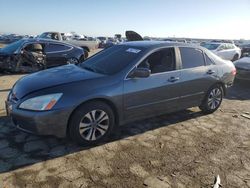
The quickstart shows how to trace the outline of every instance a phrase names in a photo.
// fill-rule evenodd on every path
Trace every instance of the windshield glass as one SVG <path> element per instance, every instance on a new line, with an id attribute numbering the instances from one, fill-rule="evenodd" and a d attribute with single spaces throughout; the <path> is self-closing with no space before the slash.
<path id="1" fill-rule="evenodd" d="M 220 45 L 220 44 L 204 43 L 206 44 L 201 45 L 204 47 L 210 50 L 214 50 L 218 48 Z"/>
<path id="2" fill-rule="evenodd" d="M 101 74 L 112 75 L 122 70 L 123 69 L 130 63 L 134 60 L 142 53 L 143 49 L 144 48 L 132 47 L 124 45 L 116 45 L 114 46 L 102 51 L 80 64 L 81 67 L 86 69 L 90 71 L 96 72 Z"/>
<path id="3" fill-rule="evenodd" d="M 13 53 L 23 44 L 23 40 L 19 40 L 17 41 L 12 43 L 1 49 L 3 52 L 9 53 Z"/>

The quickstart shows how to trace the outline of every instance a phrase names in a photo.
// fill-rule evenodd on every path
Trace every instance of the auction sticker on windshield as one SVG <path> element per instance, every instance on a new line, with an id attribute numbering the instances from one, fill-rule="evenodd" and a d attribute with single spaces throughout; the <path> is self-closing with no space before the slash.
<path id="1" fill-rule="evenodd" d="M 141 50 L 133 48 L 130 48 L 125 51 L 129 52 L 134 53 L 139 53 Z"/>

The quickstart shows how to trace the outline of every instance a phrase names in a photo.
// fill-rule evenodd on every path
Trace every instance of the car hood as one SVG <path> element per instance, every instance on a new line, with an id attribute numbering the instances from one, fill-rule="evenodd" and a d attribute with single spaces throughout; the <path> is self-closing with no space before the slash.
<path id="1" fill-rule="evenodd" d="M 64 84 L 86 80 L 88 80 L 96 78 L 103 77 L 104 75 L 88 71 L 78 66 L 74 65 L 67 65 L 59 67 L 50 69 L 49 69 L 28 75 L 24 77 L 17 81 L 12 90 L 12 92 L 15 96 L 15 97 L 19 99 L 30 93 L 43 89 L 52 87 Z"/>

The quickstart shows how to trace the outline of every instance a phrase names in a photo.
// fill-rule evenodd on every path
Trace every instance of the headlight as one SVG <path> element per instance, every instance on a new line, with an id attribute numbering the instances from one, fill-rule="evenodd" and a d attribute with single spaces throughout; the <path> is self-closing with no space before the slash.
<path id="1" fill-rule="evenodd" d="M 56 94 L 52 94 L 40 96 L 32 98 L 29 99 L 25 101 L 20 104 L 19 108 L 29 110 L 44 111 L 52 109 L 53 107 L 61 97 L 62 95 L 62 93 L 54 93 Z"/>

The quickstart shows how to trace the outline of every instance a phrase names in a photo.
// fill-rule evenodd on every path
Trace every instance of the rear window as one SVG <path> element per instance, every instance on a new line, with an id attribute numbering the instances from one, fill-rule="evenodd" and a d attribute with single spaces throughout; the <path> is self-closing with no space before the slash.
<path id="1" fill-rule="evenodd" d="M 205 63 L 204 60 L 203 52 L 201 50 L 193 48 L 180 47 L 180 50 L 182 62 L 182 68 L 184 69 L 188 68 L 192 68 L 202 66 L 204 66 Z"/>
<path id="2" fill-rule="evenodd" d="M 81 67 L 98 73 L 110 75 L 114 74 L 124 69 L 124 68 L 138 57 L 139 57 L 142 52 L 143 52 L 143 48 L 133 47 L 132 47 L 125 45 L 116 45 L 114 46 L 102 51 L 86 60 L 80 65 Z"/>

